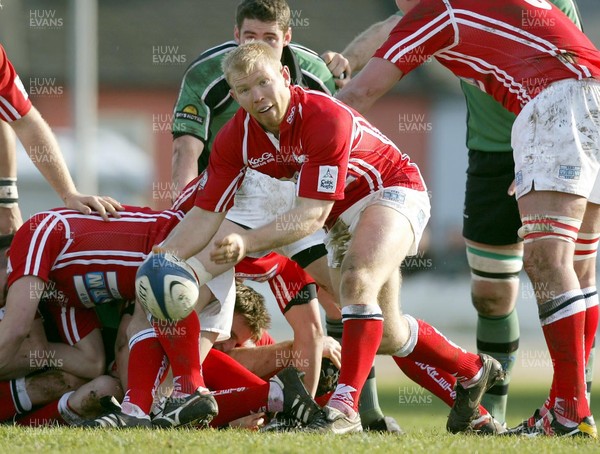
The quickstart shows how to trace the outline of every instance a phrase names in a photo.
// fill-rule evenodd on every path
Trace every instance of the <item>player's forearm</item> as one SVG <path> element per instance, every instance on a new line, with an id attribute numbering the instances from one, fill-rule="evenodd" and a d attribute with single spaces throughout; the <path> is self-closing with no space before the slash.
<path id="1" fill-rule="evenodd" d="M 322 354 L 322 333 L 319 333 L 307 327 L 303 335 L 299 337 L 295 334 L 291 358 L 288 359 L 289 363 L 288 365 L 293 366 L 305 373 L 304 384 L 311 395 L 314 396 L 318 385 Z"/>
<path id="2" fill-rule="evenodd" d="M 217 213 L 204 210 L 198 207 L 194 207 L 186 215 L 181 223 L 172 231 L 164 242 L 160 246 L 161 249 L 172 253 L 181 259 L 187 259 L 204 249 L 217 231 L 222 222 L 225 217 L 225 213 Z"/>
<path id="3" fill-rule="evenodd" d="M 291 357 L 292 341 L 285 341 L 272 345 L 249 348 L 242 347 L 232 349 L 228 354 L 237 361 L 257 376 L 264 377 L 272 374 L 282 368 L 281 358 Z"/>
<path id="4" fill-rule="evenodd" d="M 315 232 L 323 226 L 334 202 L 312 200 L 310 199 L 297 199 L 306 201 L 300 203 L 294 208 L 278 216 L 271 223 L 259 228 L 249 230 L 243 234 L 246 238 L 247 252 L 257 252 L 274 249 L 297 241 Z"/>
<path id="5" fill-rule="evenodd" d="M 4 121 L 0 121 L 0 178 L 17 178 L 16 150 L 14 133 L 9 124 Z"/>
<path id="6" fill-rule="evenodd" d="M 34 164 L 64 202 L 70 195 L 77 192 L 76 188 L 60 150 L 57 140 L 49 126 L 36 109 L 32 107 L 28 114 L 20 119 L 13 122 L 11 124 L 23 146 Z"/>
<path id="7" fill-rule="evenodd" d="M 364 69 L 338 92 L 336 93 L 335 97 L 363 114 L 382 96 L 386 93 L 402 78 L 403 74 L 394 64 L 386 60 L 379 58 L 371 58 Z"/>
<path id="8" fill-rule="evenodd" d="M 193 136 L 185 135 L 176 138 L 173 142 L 172 171 L 172 182 L 176 184 L 177 190 L 180 193 L 186 185 L 198 175 L 198 166 L 197 162 L 204 148 L 203 142 Z"/>
<path id="9" fill-rule="evenodd" d="M 392 15 L 388 19 L 374 24 L 364 31 L 346 46 L 342 53 L 348 61 L 353 72 L 358 71 L 363 68 L 374 53 L 385 41 L 391 31 L 400 20 L 400 16 Z"/>

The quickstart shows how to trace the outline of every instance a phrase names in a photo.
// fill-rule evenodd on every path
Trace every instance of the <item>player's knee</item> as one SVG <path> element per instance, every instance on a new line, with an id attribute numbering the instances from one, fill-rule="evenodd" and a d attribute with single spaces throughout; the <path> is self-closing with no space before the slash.
<path id="1" fill-rule="evenodd" d="M 352 299 L 354 300 L 361 299 L 366 295 L 368 295 L 371 291 L 374 280 L 374 277 L 371 271 L 364 268 L 351 267 L 343 270 L 342 273 L 340 288 L 341 296 L 344 299 Z"/>
<path id="2" fill-rule="evenodd" d="M 99 399 L 103 397 L 114 396 L 119 400 L 123 397 L 123 389 L 119 380 L 116 378 L 106 375 L 102 375 L 90 382 L 92 386 L 90 390 L 90 396 L 94 396 Z"/>
<path id="3" fill-rule="evenodd" d="M 508 305 L 506 299 L 502 297 L 494 295 L 495 296 L 481 296 L 472 294 L 472 303 L 478 314 L 482 316 L 495 316 L 501 313 L 508 312 L 506 306 Z"/>
<path id="4" fill-rule="evenodd" d="M 567 244 L 576 242 L 581 223 L 581 221 L 577 219 L 559 215 L 529 215 L 522 218 L 522 226 L 517 233 L 525 242 L 524 268 L 532 280 L 543 280 L 552 279 L 556 272 L 566 267 L 572 267 L 573 255 L 571 249 L 563 246 Z"/>

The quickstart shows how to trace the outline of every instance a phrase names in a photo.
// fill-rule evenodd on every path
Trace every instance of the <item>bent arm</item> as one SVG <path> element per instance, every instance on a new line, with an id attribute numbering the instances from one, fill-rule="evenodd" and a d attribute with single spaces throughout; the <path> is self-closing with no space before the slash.
<path id="1" fill-rule="evenodd" d="M 0 373 L 8 370 L 17 353 L 20 349 L 23 342 L 30 333 L 42 292 L 45 284 L 40 278 L 33 276 L 24 276 L 13 283 L 9 289 L 5 309 L 5 313 L 0 326 Z"/>
<path id="2" fill-rule="evenodd" d="M 8 123 L 0 120 L 0 180 L 4 180 L 5 183 L 10 183 L 16 187 L 17 170 L 16 155 L 16 141 L 14 133 Z M 17 202 L 13 202 L 5 199 L 0 204 L 0 234 L 6 234 L 14 232 L 23 224 L 21 213 Z M 4 199 L 4 195 L 0 198 Z M 17 194 L 14 194 L 15 199 Z"/>
<path id="3" fill-rule="evenodd" d="M 204 149 L 204 143 L 196 137 L 189 135 L 183 135 L 174 139 L 173 144 L 172 169 L 172 181 L 176 186 L 178 194 L 191 181 L 198 176 L 198 166 L 197 162 Z"/>
<path id="4" fill-rule="evenodd" d="M 181 259 L 187 259 L 200 252 L 206 246 L 217 231 L 222 222 L 225 217 L 226 213 L 222 212 L 213 212 L 204 210 L 198 207 L 193 207 L 185 216 L 182 222 L 172 231 L 164 242 L 160 246 L 161 249 L 172 253 Z"/>
<path id="5" fill-rule="evenodd" d="M 55 136 L 48 124 L 33 106 L 26 115 L 10 123 L 33 163 L 59 196 L 67 207 L 88 214 L 93 210 L 97 211 L 104 219 L 108 220 L 107 212 L 118 218 L 117 210 L 124 210 L 120 203 L 110 197 L 104 197 L 81 194 L 77 191 L 61 152 Z"/>
<path id="6" fill-rule="evenodd" d="M 214 242 L 214 247 L 210 254 L 211 260 L 218 264 L 222 264 L 240 261 L 247 253 L 271 250 L 292 243 L 313 233 L 323 226 L 335 201 L 313 199 L 298 197 L 296 206 L 262 227 L 228 235 Z"/>
<path id="7" fill-rule="evenodd" d="M 375 52 L 385 41 L 393 28 L 397 25 L 401 18 L 401 16 L 394 14 L 385 20 L 375 23 L 361 33 L 349 43 L 341 53 L 348 61 L 353 72 L 357 72 L 364 67 Z"/>
<path id="8" fill-rule="evenodd" d="M 323 334 L 317 300 L 313 299 L 310 303 L 294 306 L 284 315 L 294 332 L 294 337 L 291 358 L 288 359 L 289 363 L 284 365 L 295 367 L 305 373 L 304 382 L 308 391 L 314 396 L 318 385 L 323 349 Z"/>
<path id="9" fill-rule="evenodd" d="M 275 344 L 257 347 L 237 347 L 226 353 L 257 376 L 262 377 L 270 376 L 283 367 L 282 358 L 290 358 L 293 344 L 292 341 L 286 341 Z"/>
<path id="10" fill-rule="evenodd" d="M 334 96 L 338 99 L 364 114 L 375 102 L 378 99 L 392 88 L 394 84 L 402 78 L 403 74 L 394 64 L 386 60 L 379 58 L 371 58 L 363 70 L 347 84 Z"/>

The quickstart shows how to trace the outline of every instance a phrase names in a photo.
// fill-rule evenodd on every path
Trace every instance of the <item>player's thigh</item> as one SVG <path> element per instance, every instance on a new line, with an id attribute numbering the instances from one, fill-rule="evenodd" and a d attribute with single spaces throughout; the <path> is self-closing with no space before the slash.
<path id="1" fill-rule="evenodd" d="M 369 284 L 378 291 L 390 277 L 392 273 L 398 269 L 415 241 L 413 232 L 409 219 L 394 209 L 383 205 L 375 204 L 367 207 L 361 214 L 355 229 L 352 233 L 352 238 L 342 264 L 342 286 L 347 284 L 347 275 L 361 278 L 363 284 Z M 357 272 L 359 276 L 354 276 Z"/>

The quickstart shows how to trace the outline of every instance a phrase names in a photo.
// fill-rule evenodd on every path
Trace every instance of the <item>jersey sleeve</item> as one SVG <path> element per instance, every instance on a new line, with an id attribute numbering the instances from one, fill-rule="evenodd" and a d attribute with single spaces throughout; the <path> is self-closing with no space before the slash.
<path id="1" fill-rule="evenodd" d="M 276 343 L 272 336 L 265 330 L 263 330 L 261 338 L 254 344 L 257 347 L 264 346 L 273 345 Z"/>
<path id="2" fill-rule="evenodd" d="M 35 276 L 48 283 L 51 269 L 65 244 L 69 229 L 60 216 L 52 212 L 43 212 L 35 215 L 26 222 L 16 233 L 9 251 L 8 282 L 8 288 L 18 279 L 24 276 Z"/>
<path id="3" fill-rule="evenodd" d="M 323 92 L 332 95 L 337 89 L 333 75 L 327 67 L 326 63 L 322 60 L 318 54 L 303 46 L 294 43 L 290 45 L 298 61 L 302 74 L 303 83 L 307 88 Z"/>
<path id="4" fill-rule="evenodd" d="M 314 293 L 307 288 L 312 283 L 314 288 L 315 282 L 306 271 L 299 266 L 295 261 L 283 256 L 278 256 L 280 265 L 277 274 L 268 280 L 269 285 L 280 309 L 285 314 L 293 305 L 302 304 L 306 304 L 316 297 L 316 287 Z"/>
<path id="5" fill-rule="evenodd" d="M 242 154 L 242 145 L 239 138 L 240 134 L 236 134 L 235 121 L 236 115 L 217 135 L 210 155 L 208 168 L 200 176 L 200 183 L 197 190 L 194 205 L 208 211 L 219 212 L 224 212 L 230 209 L 233 205 L 235 193 L 243 181 L 246 169 Z"/>
<path id="6" fill-rule="evenodd" d="M 427 61 L 438 52 L 454 44 L 457 37 L 456 33 L 451 23 L 451 17 L 442 0 L 423 0 L 403 17 L 392 30 L 387 40 L 376 52 L 373 56 L 390 61 L 401 71 L 406 74 Z"/>
<path id="7" fill-rule="evenodd" d="M 4 48 L 0 45 L 0 119 L 9 122 L 17 120 L 28 113 L 31 108 L 31 103 L 29 99 L 28 94 L 13 66 L 7 57 Z"/>
<path id="8" fill-rule="evenodd" d="M 211 118 L 211 110 L 206 101 L 205 95 L 211 83 L 214 83 L 214 77 L 211 77 L 212 72 L 207 70 L 206 65 L 200 64 L 193 64 L 186 72 L 183 78 L 178 97 L 174 107 L 172 131 L 174 137 L 188 134 L 196 137 L 205 142 L 209 139 L 209 125 Z"/>
<path id="9" fill-rule="evenodd" d="M 302 139 L 303 146 L 306 151 L 306 158 L 301 168 L 297 183 L 297 195 L 301 197 L 325 200 L 344 200 L 345 181 L 348 168 L 348 162 L 353 136 L 353 119 L 348 108 L 334 101 L 324 102 L 324 110 L 320 109 L 304 120 Z"/>

